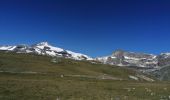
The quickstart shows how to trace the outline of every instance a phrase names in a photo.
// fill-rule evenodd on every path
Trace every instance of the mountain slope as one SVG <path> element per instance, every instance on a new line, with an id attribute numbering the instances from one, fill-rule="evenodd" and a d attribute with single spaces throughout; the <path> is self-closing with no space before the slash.
<path id="1" fill-rule="evenodd" d="M 150 72 L 151 75 L 162 81 L 170 81 L 170 66 L 166 66 L 161 68 Z"/>
<path id="2" fill-rule="evenodd" d="M 110 79 L 117 80 L 130 80 L 129 76 L 136 76 L 137 74 L 141 74 L 131 69 L 114 66 L 101 64 L 97 63 L 94 64 L 88 61 L 80 61 L 69 59 L 58 58 L 54 57 L 37 55 L 33 54 L 23 54 L 21 53 L 19 54 L 7 52 L 8 53 L 0 52 L 0 72 L 15 73 L 42 73 L 46 74 L 49 73 L 57 75 L 84 75 L 88 77 L 95 78 L 105 77 Z"/>

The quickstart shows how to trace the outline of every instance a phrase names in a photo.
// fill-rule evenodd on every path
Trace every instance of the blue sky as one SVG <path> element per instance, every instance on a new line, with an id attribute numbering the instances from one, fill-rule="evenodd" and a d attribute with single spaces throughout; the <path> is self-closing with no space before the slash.
<path id="1" fill-rule="evenodd" d="M 118 49 L 122 49 L 130 51 L 139 52 L 143 52 L 157 54 L 161 52 L 170 52 L 170 0 L 0 0 L 0 45 L 5 44 L 13 45 L 16 44 L 32 44 L 37 43 L 43 41 L 47 41 L 53 45 L 74 51 L 84 53 L 94 57 L 98 56 L 102 56 L 111 54 L 114 50 Z"/>

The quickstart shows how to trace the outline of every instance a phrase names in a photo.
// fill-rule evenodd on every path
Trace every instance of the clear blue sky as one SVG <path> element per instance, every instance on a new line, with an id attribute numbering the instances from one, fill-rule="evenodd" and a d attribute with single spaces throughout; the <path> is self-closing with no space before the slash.
<path id="1" fill-rule="evenodd" d="M 0 0 L 0 45 L 5 44 L 13 45 L 22 43 L 23 44 L 30 44 L 39 42 L 43 41 L 47 41 L 53 45 L 74 51 L 84 53 L 94 57 L 97 56 L 101 56 L 110 54 L 116 49 L 122 49 L 130 51 L 151 53 L 155 54 L 159 54 L 161 52 L 166 52 L 170 51 L 170 0 Z"/>

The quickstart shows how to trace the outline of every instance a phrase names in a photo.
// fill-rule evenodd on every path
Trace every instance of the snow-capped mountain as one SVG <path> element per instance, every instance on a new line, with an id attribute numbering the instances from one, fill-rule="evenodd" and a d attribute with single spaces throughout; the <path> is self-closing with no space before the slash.
<path id="1" fill-rule="evenodd" d="M 108 64 L 122 66 L 128 66 L 139 67 L 152 69 L 150 68 L 156 68 L 164 66 L 170 65 L 170 53 L 163 53 L 159 55 L 148 54 L 142 53 L 129 52 L 121 50 L 116 50 L 113 54 L 109 56 L 101 57 L 96 58 L 96 60 L 106 64 Z"/>
<path id="2" fill-rule="evenodd" d="M 30 45 L 24 45 L 8 46 L 0 46 L 0 51 L 6 51 L 20 53 L 33 53 L 41 55 L 47 55 L 55 57 L 62 57 L 69 58 L 77 60 L 93 60 L 92 58 L 86 55 L 80 53 L 76 53 L 71 51 L 56 47 L 55 47 L 51 45 L 47 42 L 42 42 L 34 45 L 28 46 Z"/>

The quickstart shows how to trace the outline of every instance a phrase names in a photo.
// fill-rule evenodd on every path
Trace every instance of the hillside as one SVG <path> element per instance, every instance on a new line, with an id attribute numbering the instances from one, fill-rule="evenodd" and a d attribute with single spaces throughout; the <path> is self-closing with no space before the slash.
<path id="1" fill-rule="evenodd" d="M 82 60 L 84 61 L 79 61 L 70 59 L 58 58 L 47 56 L 43 56 L 32 54 L 21 54 L 0 52 L 0 100 L 60 100 L 118 100 L 151 100 L 168 99 L 170 95 L 169 83 L 156 81 L 152 82 L 147 80 L 150 76 L 147 76 L 128 68 L 100 64 L 99 62 L 91 61 L 93 62 Z"/>
<path id="2" fill-rule="evenodd" d="M 162 81 L 170 81 L 170 66 L 167 66 L 160 69 L 156 70 L 152 72 L 151 71 L 151 75 L 155 76 L 153 77 L 158 77 L 156 78 Z"/>
<path id="3" fill-rule="evenodd" d="M 1 72 L 18 73 L 32 73 L 45 74 L 64 75 L 87 75 L 92 76 L 107 75 L 111 75 L 115 77 L 121 78 L 126 80 L 128 79 L 128 75 L 134 75 L 135 73 L 135 72 L 128 69 L 123 68 L 109 65 L 105 65 L 95 62 L 91 63 L 87 61 L 80 61 L 68 59 L 60 58 L 55 58 L 48 56 L 43 56 L 32 54 L 25 54 L 7 53 L 1 52 L 0 55 L 0 70 Z"/>

